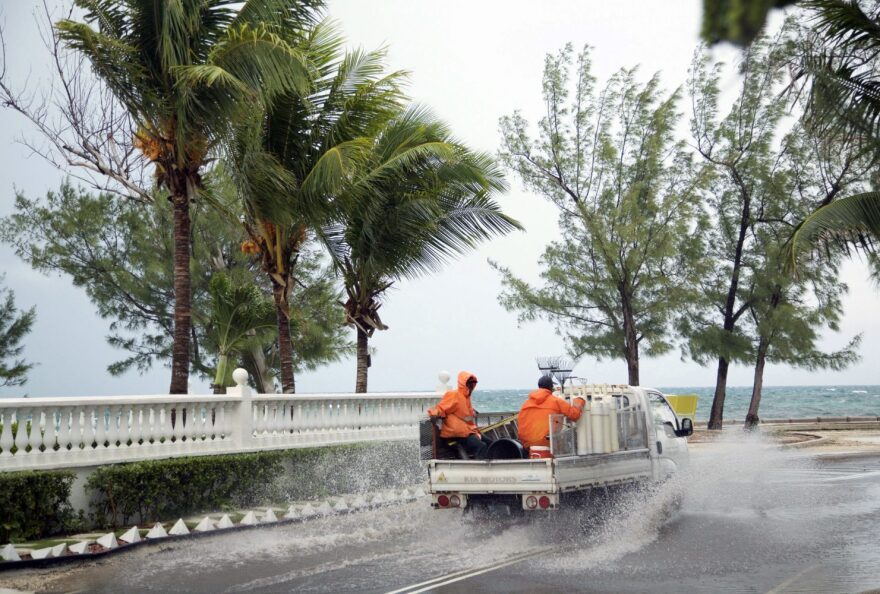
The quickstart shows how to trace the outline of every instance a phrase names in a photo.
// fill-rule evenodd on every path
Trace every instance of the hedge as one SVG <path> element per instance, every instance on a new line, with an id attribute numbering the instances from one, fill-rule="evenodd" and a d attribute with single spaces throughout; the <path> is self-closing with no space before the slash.
<path id="1" fill-rule="evenodd" d="M 71 471 L 21 471 L 0 473 L 0 544 L 15 541 L 19 542 L 41 538 L 60 532 L 76 532 L 84 529 L 84 519 L 82 514 L 77 515 L 68 501 L 75 475 Z"/>
<path id="2" fill-rule="evenodd" d="M 93 520 L 97 525 L 108 526 L 128 525 L 133 518 L 142 523 L 162 520 L 204 510 L 217 510 L 235 506 L 253 505 L 265 499 L 266 488 L 282 470 L 283 452 L 274 452 L 181 458 L 139 462 L 99 467 L 90 475 L 85 488 L 95 492 L 91 503 Z"/>
<path id="3" fill-rule="evenodd" d="M 418 463 L 417 445 L 393 442 L 268 451 L 247 454 L 189 457 L 130 463 L 99 467 L 89 477 L 85 488 L 92 491 L 91 516 L 95 525 L 110 527 L 130 525 L 134 521 L 144 524 L 193 514 L 297 500 L 411 484 L 421 479 L 422 471 Z"/>
<path id="4" fill-rule="evenodd" d="M 212 512 L 295 500 L 312 499 L 343 493 L 365 492 L 372 489 L 409 485 L 422 479 L 423 471 L 418 462 L 418 445 L 414 442 L 375 443 L 212 456 L 198 456 L 100 466 L 92 472 L 85 485 L 90 496 L 91 526 L 116 527 L 162 521 L 203 512 Z M 76 515 L 68 501 L 74 474 L 66 471 L 29 471 L 25 472 L 0 473 L 0 544 L 14 540 L 39 538 L 62 532 L 83 531 L 86 527 L 84 514 Z"/>

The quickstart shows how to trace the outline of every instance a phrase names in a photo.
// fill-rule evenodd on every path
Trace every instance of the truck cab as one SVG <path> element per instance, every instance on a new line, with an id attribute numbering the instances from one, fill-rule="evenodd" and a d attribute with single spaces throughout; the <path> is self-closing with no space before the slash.
<path id="1" fill-rule="evenodd" d="M 422 422 L 421 441 L 422 460 L 426 461 L 432 505 L 437 509 L 465 508 L 482 504 L 502 504 L 527 511 L 554 510 L 571 501 L 581 500 L 593 490 L 644 482 L 665 480 L 688 462 L 687 438 L 693 431 L 693 419 L 679 416 L 661 392 L 650 388 L 615 384 L 591 384 L 566 387 L 555 395 L 568 399 L 581 398 L 587 401 L 580 419 L 573 423 L 561 415 L 548 415 L 549 451 L 527 452 L 517 440 L 517 413 L 496 413 L 476 416 L 482 434 L 494 439 L 484 460 L 469 459 L 456 444 L 440 438 L 436 427 L 427 419 Z"/>

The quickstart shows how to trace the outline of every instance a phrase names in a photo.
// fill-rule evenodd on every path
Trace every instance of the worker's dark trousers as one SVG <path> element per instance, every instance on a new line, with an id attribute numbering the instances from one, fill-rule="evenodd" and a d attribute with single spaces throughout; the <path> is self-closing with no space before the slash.
<path id="1" fill-rule="evenodd" d="M 479 437 L 474 434 L 470 434 L 466 439 L 462 440 L 463 445 L 468 454 L 477 459 L 481 459 L 485 458 L 486 451 L 492 442 L 493 441 L 483 435 Z"/>

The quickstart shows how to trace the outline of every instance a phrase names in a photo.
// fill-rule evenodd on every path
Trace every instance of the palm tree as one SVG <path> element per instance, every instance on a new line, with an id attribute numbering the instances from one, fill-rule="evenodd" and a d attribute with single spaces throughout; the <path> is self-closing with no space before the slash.
<path id="1" fill-rule="evenodd" d="M 801 4 L 811 12 L 810 30 L 802 62 L 801 76 L 808 84 L 805 119 L 807 124 L 816 127 L 825 135 L 852 140 L 859 153 L 852 158 L 866 157 L 876 163 L 880 158 L 880 9 L 876 4 L 871 12 L 866 12 L 859 3 L 839 0 L 810 0 Z M 834 244 L 872 250 L 880 235 L 880 193 L 868 192 L 824 204 L 800 223 L 785 247 L 785 266 L 790 271 L 796 271 L 798 256 L 820 244 L 828 248 Z"/>
<path id="2" fill-rule="evenodd" d="M 85 11 L 85 23 L 65 19 L 56 24 L 59 36 L 68 46 L 88 58 L 96 75 L 101 77 L 130 115 L 135 131 L 135 144 L 154 163 L 157 183 L 169 192 L 174 210 L 174 339 L 170 393 L 186 393 L 189 372 L 191 323 L 190 238 L 190 203 L 200 195 L 204 167 L 229 135 L 235 123 L 249 116 L 254 105 L 270 101 L 277 94 L 306 90 L 310 79 L 310 67 L 304 54 L 280 36 L 292 30 L 302 30 L 314 22 L 318 0 L 131 0 L 75 0 L 75 5 Z"/>
<path id="3" fill-rule="evenodd" d="M 385 73 L 384 51 L 342 53 L 343 40 L 333 23 L 320 23 L 301 40 L 299 47 L 310 58 L 314 74 L 308 94 L 288 93 L 279 98 L 263 113 L 256 114 L 249 124 L 239 129 L 232 165 L 246 213 L 244 225 L 250 239 L 242 246 L 245 251 L 260 255 L 261 265 L 271 281 L 276 311 L 282 392 L 295 393 L 293 350 L 291 338 L 289 297 L 296 281 L 295 272 L 298 255 L 312 230 L 321 225 L 333 212 L 333 199 L 342 183 L 352 175 L 355 163 L 368 145 L 366 140 L 397 112 L 403 97 L 400 90 L 404 72 Z"/>
<path id="4" fill-rule="evenodd" d="M 344 306 L 347 322 L 357 329 L 356 393 L 366 392 L 369 361 L 368 342 L 374 331 L 388 329 L 377 314 L 385 292 L 399 279 L 414 277 L 437 269 L 448 260 L 473 248 L 479 242 L 521 227 L 516 221 L 501 213 L 493 195 L 505 189 L 502 173 L 490 156 L 471 151 L 451 138 L 448 129 L 424 110 L 416 108 L 401 113 L 384 127 L 371 143 L 369 152 L 337 203 L 341 220 L 324 228 L 321 234 L 344 285 L 347 300 Z"/>
<path id="5" fill-rule="evenodd" d="M 214 393 L 225 393 L 226 386 L 232 385 L 233 358 L 240 357 L 254 348 L 261 348 L 274 339 L 274 306 L 253 283 L 237 284 L 225 273 L 214 273 L 208 286 L 211 300 L 211 315 L 208 327 L 208 338 L 218 352 L 218 358 L 213 385 Z"/>

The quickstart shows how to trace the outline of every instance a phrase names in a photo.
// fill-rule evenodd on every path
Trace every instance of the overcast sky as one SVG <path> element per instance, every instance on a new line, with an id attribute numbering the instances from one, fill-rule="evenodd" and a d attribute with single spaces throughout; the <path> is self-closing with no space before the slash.
<path id="1" fill-rule="evenodd" d="M 644 76 L 660 70 L 667 90 L 682 84 L 699 34 L 700 0 L 585 1 L 581 0 L 444 0 L 330 0 L 328 14 L 340 23 L 352 46 L 388 47 L 390 67 L 411 71 L 410 95 L 449 123 L 456 136 L 475 148 L 493 152 L 498 148 L 498 118 L 520 108 L 530 122 L 541 116 L 541 78 L 544 56 L 568 43 L 593 45 L 594 74 L 602 81 L 621 67 L 640 64 Z M 389 294 L 381 316 L 391 329 L 376 334 L 370 343 L 376 348 L 369 379 L 370 391 L 432 390 L 439 370 L 470 370 L 480 378 L 481 389 L 531 387 L 538 376 L 534 357 L 564 353 L 563 343 L 548 322 L 533 322 L 518 328 L 515 314 L 506 312 L 496 301 L 502 285 L 486 259 L 496 260 L 526 279 L 535 280 L 539 271 L 537 259 L 553 236 L 557 212 L 548 202 L 523 190 L 518 180 L 510 177 L 510 191 L 499 199 L 504 210 L 524 224 L 527 230 L 494 241 L 432 276 L 402 283 Z M 109 321 L 99 319 L 84 292 L 64 278 L 39 276 L 18 260 L 8 247 L 0 244 L 0 266 L 21 307 L 37 306 L 37 323 L 25 342 L 27 359 L 38 363 L 24 389 L 0 389 L 0 394 L 61 395 L 144 394 L 167 392 L 170 370 L 160 367 L 143 376 L 109 377 L 105 367 L 123 355 L 105 344 Z M 842 273 L 851 290 L 845 301 L 846 314 L 839 333 L 826 333 L 821 344 L 828 349 L 843 346 L 855 333 L 864 333 L 860 363 L 843 372 L 811 372 L 770 365 L 765 374 L 765 385 L 879 384 L 877 354 L 880 349 L 880 294 L 867 280 L 866 267 L 857 262 L 845 265 Z M 32 133 L 23 120 L 7 110 L 0 110 L 0 216 L 11 212 L 15 187 L 34 197 L 56 188 L 63 176 L 13 140 Z M 42 76 L 45 62 L 32 15 L 36 0 L 0 1 L 12 72 L 20 80 Z M 715 369 L 682 361 L 676 354 L 641 361 L 642 384 L 658 386 L 708 386 L 714 383 Z M 297 377 L 300 392 L 352 391 L 354 382 L 353 358 Z M 577 364 L 576 373 L 597 382 L 624 382 L 627 376 L 624 362 L 584 359 Z M 747 366 L 732 367 L 730 385 L 750 385 L 753 371 Z M 714 51 L 719 59 L 734 61 L 736 53 L 726 47 Z M 192 392 L 208 392 L 207 383 L 193 378 Z M 734 91 L 737 78 L 729 72 L 722 86 Z"/>

